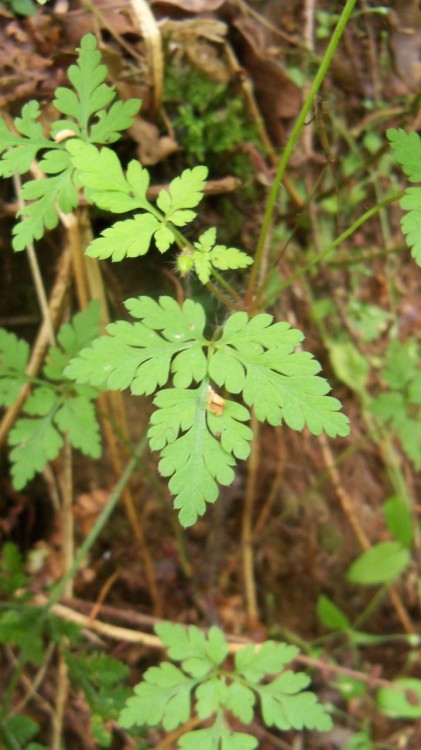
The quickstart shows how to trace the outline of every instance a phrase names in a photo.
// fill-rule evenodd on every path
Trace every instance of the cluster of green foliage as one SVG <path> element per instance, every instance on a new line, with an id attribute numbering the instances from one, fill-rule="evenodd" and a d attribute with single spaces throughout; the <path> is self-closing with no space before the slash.
<path id="1" fill-rule="evenodd" d="M 257 143 L 255 126 L 251 124 L 245 110 L 243 98 L 234 94 L 230 89 L 233 84 L 214 81 L 210 76 L 183 61 L 175 62 L 170 59 L 166 70 L 164 100 L 169 112 L 177 139 L 182 145 L 188 158 L 194 163 L 206 161 L 209 166 L 221 165 L 221 156 L 232 151 L 247 142 Z M 233 163 L 230 158 L 230 169 Z"/>
<path id="2" fill-rule="evenodd" d="M 170 297 L 153 298 L 140 296 L 125 302 L 133 321 L 116 321 L 99 337 L 98 307 L 95 303 L 60 329 L 56 345 L 49 350 L 42 377 L 33 380 L 26 375 L 29 352 L 27 344 L 6 331 L 0 331 L 0 403 L 11 405 L 24 385 L 33 387 L 20 418 L 10 435 L 13 482 L 18 490 L 58 454 L 66 434 L 71 445 L 96 458 L 101 450 L 93 402 L 100 391 L 130 389 L 134 395 L 153 395 L 155 406 L 148 433 L 151 448 L 161 452 L 159 471 L 168 480 L 183 526 L 190 526 L 218 496 L 219 486 L 232 483 L 236 461 L 248 458 L 252 433 L 248 424 L 251 408 L 259 421 L 332 436 L 349 434 L 348 423 L 312 355 L 301 350 L 302 333 L 264 313 L 233 312 L 224 319 L 207 319 L 202 305 L 190 298 L 181 307 Z M 152 201 L 148 198 L 149 172 L 135 160 L 125 167 L 110 147 L 131 124 L 141 105 L 137 100 L 115 101 L 115 90 L 104 82 L 107 74 L 92 34 L 82 39 L 77 63 L 69 68 L 71 88 L 59 87 L 54 104 L 63 117 L 53 124 L 47 138 L 39 121 L 39 104 L 30 101 L 15 120 L 16 136 L 0 118 L 0 175 L 26 174 L 36 157 L 46 178 L 24 183 L 21 220 L 14 229 L 13 249 L 20 251 L 58 224 L 60 211 L 68 213 L 77 207 L 81 190 L 89 204 L 124 217 L 109 227 L 86 249 L 89 257 L 117 261 L 144 256 L 153 246 L 162 254 L 170 251 L 181 276 L 192 274 L 203 284 L 221 280 L 220 272 L 247 269 L 253 260 L 241 250 L 218 243 L 216 229 L 212 226 L 192 241 L 183 230 L 195 220 L 208 172 L 202 165 L 183 171 Z M 214 721 L 210 727 L 183 734 L 180 748 L 249 750 L 258 744 L 252 735 L 231 729 L 228 714 L 247 724 L 253 720 L 257 698 L 264 722 L 279 729 L 330 729 L 331 721 L 310 690 L 308 677 L 284 668 L 297 654 L 295 647 L 268 641 L 259 650 L 249 645 L 235 654 L 233 670 L 226 667 L 228 647 L 221 630 L 212 627 L 207 637 L 198 629 L 164 623 L 156 628 L 172 659 L 181 662 L 181 668 L 166 662 L 149 670 L 131 698 L 117 686 L 126 673 L 122 665 L 89 654 L 76 657 L 70 648 L 66 656 L 72 681 L 81 688 L 92 711 L 94 732 L 101 747 L 111 743 L 103 720 L 119 713 L 122 726 L 161 724 L 170 730 L 189 720 L 192 701 L 199 719 Z M 3 564 L 3 578 L 8 582 L 10 599 L 0 620 L 0 641 L 20 648 L 26 659 L 39 660 L 45 635 L 55 640 L 75 637 L 74 631 L 47 618 L 17 595 L 18 587 L 25 586 L 25 575 L 14 552 L 7 548 Z M 412 540 L 400 506 L 390 501 L 384 514 L 394 540 L 378 545 L 354 563 L 348 574 L 351 581 L 366 585 L 389 583 L 407 568 Z M 416 466 L 421 459 L 408 437 L 419 410 L 418 362 L 407 352 L 412 369 L 395 366 L 393 350 L 384 377 L 393 393 L 381 395 L 372 408 L 385 421 L 391 421 Z M 421 188 L 411 188 L 403 200 L 403 227 L 419 263 Z M 39 750 L 32 720 L 25 717 L 17 727 L 14 717 L 2 720 L 0 729 L 5 747 L 26 746 L 27 750 Z M 413 151 L 421 152 L 421 142 L 401 131 L 389 131 L 392 148 L 412 181 L 420 180 L 421 171 L 413 165 Z M 403 418 L 397 423 L 390 404 L 399 388 L 404 390 Z M 208 153 L 213 148 L 202 132 L 190 140 L 196 153 L 202 138 Z M 349 630 L 347 616 L 336 609 L 336 620 Z M 379 558 L 388 560 L 386 573 L 378 577 Z M 384 704 L 390 703 L 390 694 L 384 693 Z M 185 123 L 196 118 L 186 112 Z"/>
<path id="3" fill-rule="evenodd" d="M 42 669 L 45 657 L 44 645 L 46 641 L 60 646 L 64 655 L 73 687 L 82 692 L 91 712 L 91 729 L 93 736 L 100 747 L 110 747 L 112 734 L 108 727 L 111 719 L 116 720 L 131 692 L 130 688 L 124 686 L 120 683 L 128 676 L 129 670 L 122 662 L 105 654 L 90 651 L 80 633 L 79 627 L 50 615 L 46 617 L 43 609 L 29 604 L 30 595 L 28 591 L 29 579 L 24 567 L 22 557 L 16 545 L 8 542 L 3 545 L 0 560 L 0 594 L 1 598 L 0 621 L 0 644 L 14 647 L 20 651 L 20 658 L 25 658 L 34 666 Z M 0 713 L 0 746 L 6 750 L 14 750 L 22 748 L 26 750 L 47 750 L 46 746 L 33 741 L 40 731 L 39 725 L 31 718 L 23 714 L 4 716 Z M 67 645 L 63 649 L 63 637 Z"/>
<path id="4" fill-rule="evenodd" d="M 218 495 L 218 485 L 233 482 L 235 460 L 248 457 L 252 433 L 247 423 L 252 406 L 258 419 L 277 425 L 284 422 L 297 431 L 306 426 L 315 434 L 347 435 L 349 427 L 337 400 L 327 395 L 330 386 L 318 374 L 320 366 L 309 353 L 294 351 L 304 336 L 265 313 L 251 318 L 244 312 L 233 313 L 210 337 L 205 334 L 207 323 L 202 305 L 189 299 L 181 307 L 170 297 L 129 299 L 125 304 L 135 321 L 110 323 L 106 336 L 98 336 L 98 306 L 94 303 L 59 330 L 58 344 L 49 350 L 42 378 L 30 379 L 25 374 L 29 353 L 28 344 L 3 330 L 0 337 L 0 392 L 3 405 L 10 405 L 27 382 L 33 387 L 24 411 L 10 435 L 12 470 L 15 487 L 20 488 L 58 454 L 65 434 L 73 446 L 94 457 L 100 453 L 99 434 L 92 402 L 101 390 L 131 388 L 132 394 L 156 394 L 149 433 L 151 448 L 161 451 L 160 472 L 169 477 L 182 524 L 190 525 Z M 124 170 L 113 150 L 107 148 L 132 121 L 140 102 L 115 102 L 115 91 L 105 83 L 106 69 L 102 65 L 93 35 L 83 37 L 78 62 L 68 70 L 74 89 L 58 88 L 55 101 L 57 109 L 68 118 L 51 125 L 51 138 L 46 137 L 38 120 L 40 112 L 36 102 L 27 104 L 15 122 L 17 136 L 0 120 L 0 175 L 26 174 L 33 159 L 41 153 L 40 167 L 47 177 L 24 184 L 22 221 L 15 227 L 13 245 L 18 252 L 58 224 L 58 209 L 67 213 L 76 207 L 80 188 L 90 203 L 117 214 L 135 213 L 106 229 L 86 250 L 91 257 L 119 259 L 145 255 L 152 242 L 161 253 L 177 247 L 176 264 L 181 274 L 194 273 L 204 285 L 221 270 L 246 268 L 252 260 L 240 250 L 217 244 L 215 228 L 209 229 L 192 242 L 180 230 L 195 219 L 207 174 L 205 166 L 183 171 L 153 203 L 148 200 L 149 173 L 134 160 Z M 199 718 L 215 715 L 214 726 L 183 736 L 181 746 L 252 748 L 257 744 L 253 736 L 232 731 L 226 721 L 226 710 L 250 723 L 258 695 L 266 724 L 280 728 L 330 728 L 331 722 L 313 693 L 304 690 L 310 678 L 283 668 L 296 654 L 296 648 L 268 642 L 257 652 L 249 646 L 236 655 L 233 672 L 223 670 L 228 648 L 222 632 L 214 627 L 207 638 L 197 629 L 161 624 L 157 629 L 174 659 L 182 661 L 182 671 L 170 663 L 146 672 L 144 684 L 122 712 L 121 723 L 177 726 L 189 717 L 191 693 L 196 697 Z M 71 680 L 83 690 L 92 711 L 93 728 L 100 746 L 110 742 L 102 721 L 126 695 L 115 687 L 126 671 L 105 658 L 77 655 L 67 648 L 66 654 Z M 41 656 L 45 622 L 62 637 L 40 610 L 11 600 L 0 621 L 0 640 L 19 647 L 27 660 Z M 213 384 L 247 404 L 220 397 L 213 409 Z M 25 737 L 17 741 L 27 743 L 37 730 L 28 725 Z M 23 574 L 15 565 L 12 579 L 15 585 Z M 281 672 L 280 676 L 266 685 L 261 678 Z M 13 567 L 8 550 L 5 564 L 10 574 Z M 4 738 L 13 731 L 3 722 Z"/>
<path id="5" fill-rule="evenodd" d="M 153 299 L 141 297 L 125 303 L 136 323 L 117 322 L 108 326 L 106 333 L 72 359 L 59 375 L 102 389 L 130 389 L 135 395 L 157 393 L 149 436 L 152 448 L 162 450 L 160 472 L 169 477 L 182 524 L 190 526 L 205 509 L 205 503 L 217 500 L 218 484 L 229 484 L 234 480 L 233 464 L 248 456 L 251 431 L 244 423 L 250 418 L 248 409 L 235 401 L 226 400 L 220 414 L 212 413 L 211 382 L 232 395 L 240 394 L 247 405 L 252 406 L 258 419 L 276 426 L 284 422 L 297 431 L 307 427 L 313 434 L 346 435 L 349 430 L 347 418 L 339 412 L 340 402 L 327 395 L 330 386 L 318 374 L 320 366 L 309 353 L 294 351 L 304 337 L 285 323 L 274 323 L 271 315 L 261 314 L 250 320 L 244 311 L 232 314 L 210 340 L 205 335 L 206 320 L 202 305 L 188 299 L 181 308 L 170 298 Z M 112 103 L 116 92 L 104 83 L 106 71 L 100 60 L 93 35 L 83 38 L 78 62 L 69 69 L 69 78 L 75 89 L 58 88 L 55 101 L 59 111 L 74 119 L 52 124 L 52 136 L 69 131 L 72 137 L 50 149 L 51 141 L 42 135 L 37 104 L 29 103 L 15 125 L 21 136 L 10 135 L 4 120 L 0 124 L 0 147 L 4 154 L 0 174 L 24 173 L 39 150 L 45 150 L 39 166 L 54 177 L 27 182 L 23 191 L 24 198 L 34 201 L 21 209 L 25 218 L 15 228 L 14 248 L 18 250 L 41 236 L 45 228 L 55 226 L 58 220 L 56 204 L 69 212 L 77 203 L 79 186 L 90 203 L 116 214 L 135 212 L 133 216 L 116 222 L 91 243 L 86 252 L 90 257 L 118 260 L 143 256 L 149 250 L 152 240 L 161 254 L 177 246 L 176 264 L 182 275 L 193 271 L 203 284 L 222 270 L 248 267 L 252 260 L 241 250 L 216 244 L 216 229 L 210 228 L 195 241 L 188 240 L 180 231 L 197 217 L 195 209 L 202 198 L 207 169 L 199 166 L 185 171 L 160 192 L 154 205 L 148 198 L 149 172 L 133 159 L 124 170 L 115 152 L 105 146 L 99 150 L 93 143 L 113 143 L 138 110 L 139 102 Z M 57 402 L 42 406 L 43 388 L 35 403 L 49 415 Z M 171 377 L 173 388 L 161 390 Z"/>
<path id="6" fill-rule="evenodd" d="M 9 406 L 14 403 L 25 385 L 31 385 L 31 391 L 23 406 L 24 415 L 18 419 L 9 434 L 8 442 L 11 447 L 12 476 L 15 489 L 20 490 L 51 461 L 57 458 L 63 446 L 65 435 L 72 447 L 93 458 L 99 458 L 101 451 L 99 428 L 95 412 L 94 401 L 98 395 L 98 390 L 88 385 L 76 385 L 63 374 L 70 360 L 93 339 L 98 335 L 100 330 L 99 303 L 94 300 L 85 311 L 74 316 L 71 323 L 64 323 L 57 334 L 57 345 L 49 348 L 41 378 L 30 378 L 26 373 L 30 352 L 27 342 L 0 328 L 0 406 Z"/>
<path id="7" fill-rule="evenodd" d="M 307 728 L 328 731 L 332 726 L 331 720 L 312 692 L 305 690 L 311 681 L 307 675 L 284 668 L 297 656 L 298 649 L 294 646 L 268 641 L 258 647 L 249 644 L 235 653 L 233 670 L 225 666 L 228 654 L 228 644 L 220 628 L 212 627 L 207 636 L 194 625 L 188 628 L 170 623 L 161 623 L 154 628 L 165 645 L 172 660 L 181 663 L 181 669 L 170 662 L 162 662 L 159 667 L 151 667 L 145 672 L 143 681 L 135 688 L 135 695 L 129 699 L 120 717 L 121 726 L 130 727 L 134 724 L 161 725 L 167 730 L 172 730 L 185 723 L 191 717 L 191 699 L 194 695 L 196 712 L 201 720 L 215 719 L 209 728 L 184 733 L 179 742 L 181 750 L 209 750 L 216 747 L 229 748 L 235 750 L 251 750 L 258 745 L 255 737 L 247 733 L 234 731 L 227 721 L 227 711 L 245 724 L 250 724 L 254 717 L 256 698 L 259 699 L 263 721 L 268 726 L 282 730 Z M 270 682 L 263 678 L 280 674 Z"/>

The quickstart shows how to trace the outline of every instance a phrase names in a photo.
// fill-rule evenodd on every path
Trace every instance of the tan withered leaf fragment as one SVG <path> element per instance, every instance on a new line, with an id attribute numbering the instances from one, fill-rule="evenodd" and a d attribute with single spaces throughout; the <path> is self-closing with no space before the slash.
<path id="1" fill-rule="evenodd" d="M 226 62 L 221 54 L 228 28 L 225 23 L 216 19 L 196 18 L 177 21 L 166 19 L 161 22 L 160 26 L 164 37 L 170 40 L 172 56 L 175 60 L 186 57 L 194 67 L 218 82 L 226 83 L 230 80 L 231 74 Z"/>
<path id="2" fill-rule="evenodd" d="M 75 518 L 78 523 L 81 532 L 85 537 L 89 532 L 108 501 L 110 493 L 104 490 L 97 489 L 89 493 L 81 493 L 77 498 L 74 507 L 74 514 Z"/>
<path id="3" fill-rule="evenodd" d="M 171 6 L 193 13 L 211 12 L 219 8 L 226 0 L 152 0 L 152 5 L 160 5 Z"/>
<path id="4" fill-rule="evenodd" d="M 137 144 L 137 151 L 139 159 L 142 165 L 149 166 L 156 164 L 176 151 L 180 148 L 175 139 L 168 135 L 160 135 L 157 126 L 141 118 L 137 118 L 131 127 L 129 132 Z"/>
<path id="5" fill-rule="evenodd" d="M 208 389 L 209 394 L 208 397 L 208 405 L 207 407 L 208 411 L 216 416 L 221 416 L 224 410 L 226 403 L 224 399 L 209 386 Z"/>

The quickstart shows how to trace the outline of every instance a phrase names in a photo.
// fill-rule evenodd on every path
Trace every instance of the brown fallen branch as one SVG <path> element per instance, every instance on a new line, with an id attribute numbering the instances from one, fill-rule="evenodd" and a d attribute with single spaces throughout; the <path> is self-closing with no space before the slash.
<path id="1" fill-rule="evenodd" d="M 159 637 L 151 634 L 95 620 L 62 604 L 55 604 L 50 610 L 52 614 L 67 621 L 73 622 L 88 630 L 109 638 L 129 643 L 138 643 L 154 649 L 166 649 Z M 362 681 L 372 688 L 387 687 L 392 687 L 396 690 L 400 689 L 392 681 L 371 675 L 355 670 L 326 662 L 322 659 L 317 659 L 299 654 L 293 661 L 297 663 L 317 670 L 323 673 L 327 673 L 350 677 L 355 680 Z M 251 643 L 258 648 L 263 645 L 245 638 L 225 634 L 229 645 L 229 653 L 234 654 L 246 645 Z M 39 594 L 31 603 L 41 606 L 48 604 L 48 597 Z M 80 606 L 81 600 L 75 600 Z M 128 616 L 133 617 L 134 612 Z M 92 608 L 92 602 L 88 606 Z M 129 615 L 126 610 L 125 616 Z M 143 614 L 138 616 L 144 618 Z"/>

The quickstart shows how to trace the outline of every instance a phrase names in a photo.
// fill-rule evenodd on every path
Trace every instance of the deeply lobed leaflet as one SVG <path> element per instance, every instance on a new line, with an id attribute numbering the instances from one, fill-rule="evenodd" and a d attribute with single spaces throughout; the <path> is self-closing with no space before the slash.
<path id="1" fill-rule="evenodd" d="M 249 407 L 253 408 L 258 419 L 275 426 L 284 422 L 293 429 L 301 430 L 306 426 L 313 434 L 348 435 L 348 419 L 341 413 L 339 401 L 327 395 L 331 386 L 318 375 L 321 366 L 309 353 L 293 350 L 304 336 L 286 323 L 274 323 L 272 315 L 260 314 L 250 319 L 244 311 L 230 314 L 218 339 L 208 339 L 205 335 L 206 318 L 202 305 L 187 299 L 181 307 L 171 297 L 161 297 L 158 302 L 146 296 L 127 300 L 126 307 L 137 321 L 133 323 L 123 321 L 109 324 L 106 335 L 97 339 L 69 363 L 65 375 L 79 383 L 88 383 L 102 389 L 130 389 L 135 396 L 156 393 L 154 401 L 157 410 L 152 416 L 149 436 L 151 448 L 161 451 L 160 472 L 170 478 L 169 487 L 175 496 L 175 507 L 180 510 L 180 522 L 185 526 L 192 525 L 205 510 L 205 502 L 214 502 L 218 495 L 218 484 L 228 485 L 233 481 L 236 459 L 247 459 L 252 432 L 245 423 L 250 417 Z M 245 406 L 225 397 L 219 409 L 213 409 L 211 382 L 225 389 L 226 394 L 242 396 Z M 171 378 L 173 388 L 163 388 Z"/>

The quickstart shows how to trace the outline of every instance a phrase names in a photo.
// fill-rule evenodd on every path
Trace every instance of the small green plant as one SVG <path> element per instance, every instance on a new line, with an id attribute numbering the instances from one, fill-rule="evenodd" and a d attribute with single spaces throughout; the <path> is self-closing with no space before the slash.
<path id="1" fill-rule="evenodd" d="M 73 178 L 74 170 L 69 153 L 65 149 L 66 138 L 77 137 L 88 143 L 106 144 L 116 142 L 121 136 L 121 132 L 129 127 L 140 107 L 139 100 L 115 101 L 116 95 L 115 89 L 104 82 L 107 76 L 107 68 L 100 64 L 101 56 L 96 47 L 96 38 L 92 35 L 86 35 L 81 42 L 78 64 L 69 67 L 68 76 L 75 89 L 60 87 L 55 92 L 54 107 L 68 119 L 59 119 L 51 125 L 50 138 L 45 137 L 39 118 L 41 113 L 38 102 L 31 101 L 24 105 L 21 115 L 14 122 L 17 134 L 10 131 L 4 119 L 0 117 L 0 176 L 9 177 L 16 173 L 25 174 L 30 170 L 32 163 L 41 152 L 39 168 L 47 176 L 43 179 L 26 181 L 21 194 L 25 204 L 17 213 L 24 218 L 14 226 L 13 247 L 15 251 L 23 250 L 34 241 L 42 237 L 46 229 L 53 229 L 59 222 L 58 209 L 67 214 L 78 206 L 79 196 Z"/>
<path id="2" fill-rule="evenodd" d="M 305 690 L 311 681 L 307 675 L 284 668 L 297 656 L 298 649 L 293 646 L 267 641 L 259 646 L 247 645 L 235 653 L 233 669 L 226 664 L 228 655 L 228 644 L 221 630 L 213 626 L 207 636 L 196 627 L 161 623 L 155 629 L 173 660 L 181 663 L 181 669 L 170 662 L 162 662 L 159 667 L 151 667 L 145 672 L 143 681 L 135 688 L 135 695 L 129 699 L 120 716 L 120 724 L 127 728 L 135 725 L 162 726 L 167 730 L 172 730 L 186 723 L 191 716 L 193 696 L 196 715 L 203 721 L 213 720 L 209 727 L 182 734 L 178 746 L 183 750 L 208 750 L 215 748 L 242 750 L 251 750 L 259 744 L 253 735 L 232 730 L 227 717 L 231 714 L 245 724 L 250 724 L 254 717 L 256 702 L 258 698 L 264 723 L 281 730 L 309 728 L 327 732 L 332 726 L 331 719 L 312 692 Z M 269 682 L 266 677 L 279 675 Z"/>
<path id="3" fill-rule="evenodd" d="M 206 319 L 202 305 L 188 299 L 181 309 L 172 298 L 153 299 L 142 296 L 125 303 L 137 323 L 116 322 L 107 327 L 108 336 L 97 339 L 90 348 L 82 350 L 59 375 L 76 380 L 79 386 L 121 390 L 129 386 L 135 395 L 157 393 L 154 402 L 158 409 L 153 416 L 149 434 L 152 449 L 162 450 L 160 473 L 171 477 L 170 484 L 183 526 L 191 525 L 218 496 L 218 484 L 230 484 L 234 478 L 234 462 L 248 457 L 251 431 L 245 423 L 251 415 L 245 406 L 214 393 L 213 384 L 235 396 L 240 395 L 260 420 L 275 426 L 284 422 L 297 431 L 307 427 L 313 434 L 346 435 L 349 430 L 347 418 L 339 412 L 340 402 L 326 394 L 331 388 L 318 374 L 320 366 L 309 353 L 294 351 L 304 337 L 285 323 L 273 323 L 272 315 L 260 314 L 251 319 L 244 311 L 232 314 L 210 339 L 205 335 Z M 40 149 L 47 149 L 39 166 L 58 175 L 25 184 L 24 197 L 34 201 L 22 209 L 26 217 L 15 229 L 14 249 L 22 248 L 58 221 L 56 203 L 67 212 L 78 203 L 76 185 L 83 188 L 87 201 L 116 214 L 134 212 L 134 216 L 116 222 L 91 243 L 86 252 L 90 257 L 117 260 L 145 255 L 153 242 L 161 253 L 177 247 L 176 265 L 182 276 L 194 272 L 203 284 L 220 279 L 219 270 L 246 268 L 253 260 L 240 250 L 216 243 L 216 230 L 211 227 L 192 242 L 180 230 L 196 218 L 207 174 L 206 166 L 186 170 L 160 192 L 155 204 L 148 200 L 149 172 L 136 161 L 131 161 L 125 172 L 115 152 L 106 147 L 99 149 L 92 143 L 113 142 L 131 121 L 140 104 L 114 102 L 108 111 L 103 110 L 115 97 L 114 91 L 104 83 L 106 69 L 101 64 L 94 37 L 90 34 L 82 40 L 79 61 L 69 69 L 69 78 L 76 90 L 61 88 L 56 91 L 56 107 L 72 120 L 59 120 L 50 130 L 58 141 L 60 133 L 73 136 L 51 150 L 38 122 L 38 104 L 30 102 L 15 125 L 22 136 L 11 136 L 4 122 L 0 126 L 0 142 L 4 153 L 1 173 L 24 172 Z M 12 433 L 11 439 L 22 457 L 28 435 Z M 48 455 L 48 440 L 55 440 L 54 455 L 58 448 L 57 430 L 46 434 L 43 455 Z M 45 411 L 57 409 L 56 399 L 51 396 L 51 407 Z M 171 378 L 173 387 L 160 390 Z"/>
<path id="4" fill-rule="evenodd" d="M 29 583 L 22 556 L 14 543 L 4 543 L 0 559 L 0 643 L 18 650 L 33 666 L 42 669 L 45 658 L 45 640 L 61 646 L 68 669 L 70 681 L 74 690 L 82 691 L 90 710 L 90 727 L 93 736 L 100 747 L 109 747 L 111 743 L 110 720 L 116 719 L 132 691 L 120 683 L 127 677 L 129 670 L 122 662 L 103 653 L 88 653 L 78 627 L 72 623 L 67 623 L 52 616 L 45 617 L 44 609 L 29 604 L 30 594 L 26 591 Z M 0 746 L 5 749 L 46 750 L 45 746 L 29 741 L 37 736 L 40 726 L 29 717 L 21 713 L 4 720 L 0 714 Z M 63 636 L 66 636 L 66 646 L 62 646 Z"/>
<path id="5" fill-rule="evenodd" d="M 42 378 L 29 378 L 26 373 L 30 350 L 29 345 L 4 329 L 0 329 L 0 405 L 9 406 L 14 403 L 24 385 L 29 383 L 33 389 L 23 406 L 24 416 L 19 418 L 9 434 L 8 442 L 12 449 L 11 454 L 13 485 L 17 490 L 22 489 L 35 474 L 42 471 L 49 462 L 58 457 L 66 436 L 71 446 L 94 458 L 99 458 L 101 451 L 100 435 L 93 402 L 98 395 L 98 391 L 90 386 L 76 385 L 63 375 L 70 359 L 98 335 L 100 329 L 99 314 L 99 303 L 94 300 L 85 311 L 74 316 L 71 323 L 64 323 L 57 334 L 58 345 L 50 348 L 47 355 Z"/>
<path id="6" fill-rule="evenodd" d="M 214 81 L 205 73 L 194 68 L 186 63 L 174 63 L 170 60 L 166 71 L 164 99 L 170 115 L 174 112 L 171 119 L 175 132 L 187 155 L 194 163 L 205 161 L 209 164 L 220 165 L 223 154 L 236 148 L 248 141 L 256 141 L 256 129 L 248 120 L 243 101 L 241 97 L 233 95 L 228 84 Z M 230 168 L 232 163 L 230 158 Z"/>
<path id="7" fill-rule="evenodd" d="M 17 135 L 0 119 L 0 175 L 25 174 L 37 156 L 46 179 L 28 181 L 23 188 L 22 220 L 14 229 L 13 249 L 19 251 L 57 225 L 60 211 L 66 213 L 77 207 L 81 189 L 88 203 L 123 217 L 101 233 L 87 248 L 87 255 L 99 259 L 140 258 L 152 248 L 168 254 L 182 278 L 193 274 L 230 312 L 217 311 L 212 318 L 193 297 L 180 305 L 171 297 L 134 297 L 124 303 L 133 320 L 112 322 L 101 337 L 93 324 L 94 306 L 89 309 L 81 326 L 78 316 L 58 333 L 58 346 L 51 349 L 42 379 L 29 382 L 25 375 L 28 352 L 25 343 L 1 335 L 0 391 L 7 406 L 24 383 L 30 382 L 34 389 L 25 407 L 27 416 L 18 422 L 10 437 L 15 487 L 20 487 L 59 452 L 65 433 L 71 444 L 93 455 L 99 452 L 98 432 L 92 403 L 99 390 L 130 390 L 135 395 L 153 396 L 155 406 L 148 433 L 151 449 L 161 451 L 160 473 L 167 478 L 183 525 L 190 526 L 218 496 L 220 486 L 232 483 L 236 461 L 248 458 L 252 433 L 248 423 L 252 409 L 258 421 L 331 436 L 349 434 L 349 425 L 312 355 L 300 350 L 303 334 L 259 309 L 261 264 L 276 193 L 272 191 L 244 301 L 223 271 L 247 271 L 254 261 L 242 250 L 218 243 L 214 226 L 193 235 L 208 170 L 202 165 L 183 171 L 152 201 L 149 197 L 150 173 L 135 160 L 123 166 L 111 145 L 131 123 L 141 104 L 137 101 L 115 102 L 115 91 L 105 83 L 106 73 L 92 34 L 82 38 L 77 63 L 68 70 L 72 88 L 58 88 L 55 101 L 58 111 L 67 118 L 56 121 L 47 138 L 39 122 L 39 104 L 30 101 L 15 122 Z M 149 670 L 121 713 L 122 727 L 143 724 L 173 729 L 190 720 L 192 698 L 198 720 L 213 723 L 181 737 L 180 748 L 245 750 L 258 744 L 252 735 L 232 729 L 228 715 L 250 724 L 257 704 L 266 724 L 281 729 L 329 729 L 332 723 L 313 693 L 306 690 L 310 678 L 283 668 L 297 655 L 295 647 L 268 642 L 259 647 L 248 646 L 235 654 L 233 670 L 227 666 L 228 646 L 221 631 L 212 627 L 207 638 L 198 628 L 162 624 L 156 628 L 172 659 L 181 662 L 181 668 L 167 662 Z M 81 687 L 94 715 L 98 744 L 110 742 L 102 723 L 108 712 L 116 716 L 124 691 L 111 703 L 108 698 L 118 683 L 105 677 L 111 664 L 90 656 L 77 664 L 70 653 L 67 660 L 72 679 Z M 311 105 L 310 95 L 286 148 L 275 179 L 279 182 Z M 411 543 L 395 523 L 389 525 L 398 546 L 399 573 L 406 568 Z M 16 607 L 5 621 L 4 641 L 22 649 L 17 637 L 22 629 Z M 321 84 L 330 59 L 327 55 L 312 87 L 313 95 Z M 346 630 L 348 621 L 336 611 L 336 618 Z M 396 577 L 396 564 L 392 571 L 381 583 Z M 110 668 L 122 679 L 124 670 Z M 348 17 L 353 3 L 346 2 Z M 270 681 L 263 678 L 280 674 Z"/>
<path id="8" fill-rule="evenodd" d="M 252 406 L 258 419 L 276 425 L 283 421 L 293 429 L 300 430 L 305 426 L 315 435 L 324 431 L 331 436 L 348 433 L 347 419 L 338 411 L 340 403 L 327 395 L 328 383 L 317 375 L 320 366 L 309 353 L 293 351 L 303 335 L 285 323 L 274 323 L 271 315 L 261 314 L 250 319 L 245 312 L 233 313 L 227 320 L 217 339 L 209 340 L 204 336 L 205 316 L 202 306 L 188 299 L 181 308 L 171 297 L 161 297 L 158 302 L 144 296 L 125 302 L 132 315 L 143 322 L 133 323 L 119 322 L 107 327 L 108 336 L 100 338 L 71 361 L 66 370 L 67 377 L 102 388 L 121 389 L 129 386 L 135 395 L 153 393 L 172 377 L 175 387 L 158 391 L 154 403 L 158 408 L 152 417 L 149 435 L 152 448 L 162 450 L 160 470 L 164 476 L 172 476 L 169 487 L 176 496 L 175 507 L 180 509 L 180 522 L 185 526 L 192 525 L 205 509 L 205 502 L 214 502 L 218 494 L 217 483 L 229 485 L 234 479 L 233 467 L 236 458 L 247 459 L 252 432 L 244 423 L 249 419 L 249 410 L 232 400 L 224 399 L 215 404 L 212 382 L 234 395 L 241 394 L 247 405 Z M 200 385 L 191 388 L 193 381 Z"/>

